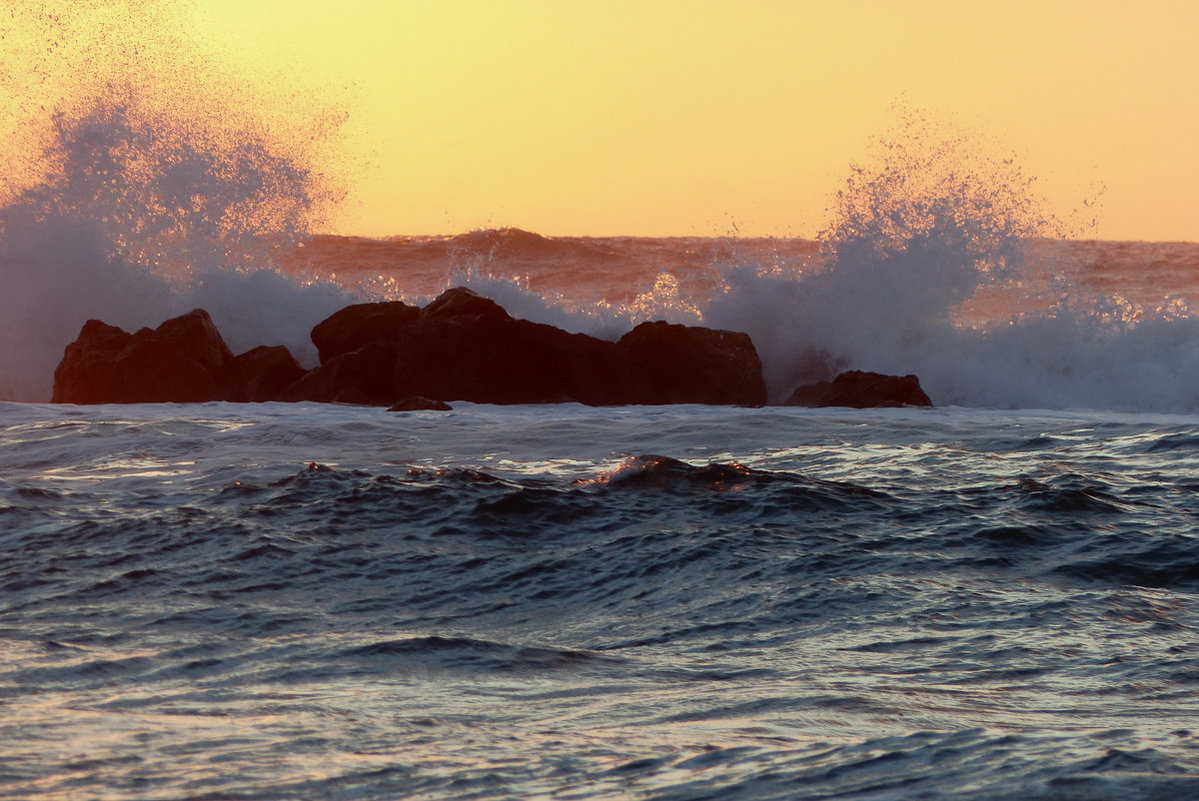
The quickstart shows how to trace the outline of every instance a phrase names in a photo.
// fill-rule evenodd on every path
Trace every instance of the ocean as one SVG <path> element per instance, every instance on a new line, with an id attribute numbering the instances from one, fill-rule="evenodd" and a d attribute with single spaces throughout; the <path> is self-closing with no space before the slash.
<path id="1" fill-rule="evenodd" d="M 122 87 L 54 116 L 32 173 L 0 186 L 0 798 L 10 799 L 914 799 L 1175 799 L 1199 797 L 1199 313 L 1199 245 L 1071 239 L 1037 212 L 1009 161 L 980 167 L 925 159 L 854 171 L 818 239 L 550 237 L 513 228 L 385 239 L 309 235 L 320 171 L 257 134 L 177 120 Z M 313 366 L 312 326 L 348 303 L 389 298 L 422 302 L 457 284 L 492 297 L 516 316 L 613 339 L 648 318 L 748 332 L 758 350 L 772 401 L 847 368 L 917 376 L 937 408 L 876 410 L 709 407 L 484 406 L 456 401 L 448 413 L 315 404 L 49 405 L 55 364 L 89 317 L 132 330 L 202 306 L 235 352 L 279 343 Z"/>
<path id="2" fill-rule="evenodd" d="M 0 796 L 15 799 L 326 799 L 449 798 L 858 799 L 1183 799 L 1199 794 L 1198 416 L 1094 411 L 527 406 L 454 405 L 453 412 L 409 412 L 320 404 L 68 406 L 0 404 Z"/>
<path id="3" fill-rule="evenodd" d="M 1189 364 L 1193 321 L 1184 311 L 1199 245 L 1038 241 L 1029 250 L 1056 265 L 1026 267 L 1027 283 L 986 288 L 928 326 L 942 341 L 930 360 L 928 338 L 899 343 L 842 325 L 845 350 L 801 359 L 813 375 L 857 352 L 919 361 L 936 410 L 455 405 L 448 414 L 313 404 L 68 406 L 13 400 L 0 405 L 0 796 L 16 799 L 446 799 L 491 798 L 816 799 L 1177 799 L 1199 795 L 1199 536 L 1199 405 Z M 172 290 L 178 304 L 205 294 L 234 342 L 238 304 L 288 301 L 299 311 L 354 297 L 429 297 L 451 282 L 474 285 L 521 315 L 603 334 L 648 314 L 701 323 L 751 299 L 758 312 L 779 312 L 780 298 L 805 310 L 804 268 L 827 277 L 818 243 L 796 240 L 546 238 L 520 231 L 484 231 L 458 237 L 308 239 L 270 272 L 226 272 Z M 761 334 L 779 321 L 757 316 L 748 321 L 776 386 L 789 340 Z M 990 371 L 999 379 L 961 391 L 961 379 Z M 1050 307 L 1044 299 L 1068 277 L 1074 289 Z M 845 288 L 818 288 L 824 303 Z"/>

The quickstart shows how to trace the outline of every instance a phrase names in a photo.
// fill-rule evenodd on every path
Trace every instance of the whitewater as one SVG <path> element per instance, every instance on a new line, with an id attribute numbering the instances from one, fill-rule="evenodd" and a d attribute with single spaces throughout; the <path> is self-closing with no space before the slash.
<path id="1" fill-rule="evenodd" d="M 799 315 L 874 279 L 838 273 L 820 242 L 555 238 L 506 230 L 384 240 L 308 237 L 269 270 L 227 269 L 184 283 L 102 257 L 161 293 L 162 308 L 96 293 L 90 316 L 148 318 L 204 301 L 237 349 L 283 340 L 302 354 L 304 324 L 355 298 L 425 298 L 449 284 L 468 283 L 519 315 L 604 335 L 651 316 L 712 325 L 729 319 L 752 331 L 776 395 L 796 381 L 824 376 L 846 365 L 920 374 L 938 408 L 877 410 L 707 407 L 492 406 L 455 402 L 450 413 L 317 404 L 176 404 L 79 407 L 15 400 L 0 403 L 0 795 L 20 799 L 571 799 L 1176 799 L 1198 795 L 1199 569 L 1199 419 L 1194 404 L 1187 270 L 1195 245 L 1040 241 L 1028 248 L 1057 270 L 947 295 L 924 316 L 871 304 L 797 325 Z M 1150 264 L 1174 284 L 1135 281 Z M 46 379 L 44 359 L 26 358 L 31 374 Z M 7 348 L 9 362 L 38 351 Z"/>
<path id="2" fill-rule="evenodd" d="M 1199 329 L 1196 243 L 1096 242 L 1078 222 L 1046 214 L 1018 161 L 910 111 L 849 174 L 814 239 L 557 237 L 509 228 L 381 239 L 316 234 L 342 194 L 321 150 L 338 115 L 288 95 L 279 114 L 174 39 L 153 5 L 81 4 L 65 15 L 31 2 L 10 10 L 12 46 L 0 51 L 0 136 L 23 144 L 0 156 L 0 797 L 19 799 L 887 799 L 1179 799 L 1199 796 L 1199 536 Z M 393 298 L 419 303 L 461 284 L 495 299 L 515 316 L 613 339 L 648 319 L 748 332 L 759 354 L 772 401 L 848 368 L 919 376 L 936 409 L 498 406 L 453 402 L 448 413 L 312 404 L 50 405 L 54 367 L 88 318 L 134 330 L 204 307 L 235 352 L 279 343 L 313 366 L 312 326 L 349 303 Z"/>

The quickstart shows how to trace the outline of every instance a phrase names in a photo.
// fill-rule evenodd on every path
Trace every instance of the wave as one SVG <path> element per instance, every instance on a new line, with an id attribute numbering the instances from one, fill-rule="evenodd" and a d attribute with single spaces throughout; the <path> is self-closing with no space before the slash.
<path id="1" fill-rule="evenodd" d="M 5 163 L 0 208 L 0 399 L 45 401 L 63 350 L 89 317 L 134 330 L 199 307 L 207 309 L 235 352 L 263 344 L 284 344 L 307 366 L 317 361 L 308 333 L 317 322 L 350 302 L 378 298 L 424 300 L 452 284 L 469 286 L 496 299 L 516 316 L 614 340 L 643 319 L 660 319 L 747 332 L 760 353 L 771 399 L 781 401 L 799 384 L 828 379 L 844 368 L 917 375 L 935 404 L 997 408 L 1085 408 L 1136 411 L 1199 412 L 1199 321 L 1188 305 L 1197 291 L 1186 278 L 1199 263 L 1199 247 L 1065 241 L 1072 228 L 1046 214 L 1015 160 L 911 110 L 879 138 L 868 161 L 854 165 L 818 240 L 548 237 L 517 229 L 480 230 L 454 236 L 377 239 L 312 237 L 339 192 L 324 163 L 334 128 L 320 112 L 309 126 L 291 129 L 244 110 L 256 104 L 208 76 L 209 64 L 173 65 L 161 55 L 146 66 L 125 54 L 122 82 L 72 81 L 71 52 L 38 63 L 39 74 L 62 91 L 27 130 L 28 151 Z M 15 21 L 49 42 L 63 38 L 61 29 L 29 14 Z M 234 111 L 220 116 L 176 101 L 192 94 Z M 107 53 L 113 46 L 97 33 L 92 46 Z M 162 69 L 167 76 L 158 87 L 150 72 Z"/>
<path id="2" fill-rule="evenodd" d="M 336 658 L 370 664 L 378 669 L 392 671 L 419 667 L 426 670 L 438 669 L 479 670 L 490 672 L 522 672 L 578 669 L 596 665 L 620 666 L 625 660 L 584 650 L 504 643 L 461 636 L 428 635 L 376 641 L 343 649 L 336 654 Z"/>
<path id="3" fill-rule="evenodd" d="M 8 153 L 0 169 L 0 397 L 19 400 L 48 400 L 55 366 L 86 320 L 94 317 L 130 329 L 153 325 L 200 305 L 207 308 L 238 350 L 269 343 L 287 344 L 301 359 L 316 360 L 306 334 L 312 325 L 347 302 L 347 292 L 330 284 L 283 277 L 273 268 L 275 254 L 307 235 L 341 194 L 323 160 L 336 127 L 336 116 L 314 104 L 284 127 L 269 109 L 286 105 L 284 97 L 253 96 L 184 44 L 168 3 L 149 2 L 132 9 L 99 2 L 58 9 L 53 2 L 34 2 L 14 7 L 0 59 L 0 73 L 22 77 L 0 112 Z"/>

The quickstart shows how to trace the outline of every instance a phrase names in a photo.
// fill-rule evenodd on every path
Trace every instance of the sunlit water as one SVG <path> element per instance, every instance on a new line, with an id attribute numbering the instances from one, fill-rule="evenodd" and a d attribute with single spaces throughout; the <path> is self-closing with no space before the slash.
<path id="1" fill-rule="evenodd" d="M 222 68 L 188 52 L 155 3 L 125 10 L 16 4 L 0 62 L 13 90 L 0 109 L 0 129 L 22 145 L 0 159 L 0 399 L 48 401 L 56 364 L 89 317 L 133 330 L 203 306 L 235 352 L 281 343 L 312 367 L 311 327 L 352 301 L 424 299 L 465 282 L 521 317 L 614 339 L 647 318 L 744 331 L 753 338 L 773 400 L 845 368 L 917 374 L 939 410 L 849 410 L 456 406 L 449 414 L 314 405 L 73 407 L 0 403 L 0 797 L 19 799 L 766 798 L 1173 799 L 1198 797 L 1199 573 L 1199 330 L 1196 244 L 1061 242 L 1085 232 L 1044 213 L 1016 161 L 909 111 L 849 173 L 819 240 L 550 238 L 515 229 L 381 240 L 309 236 L 341 193 L 326 145 L 343 115 L 314 98 L 247 96 Z"/>
<path id="2" fill-rule="evenodd" d="M 1199 417 L 1086 412 L 535 407 L 456 406 L 450 414 L 311 405 L 64 407 L 2 404 L 0 418 L 0 797 L 45 799 L 244 798 L 1185 798 L 1199 793 L 1199 536 Z"/>

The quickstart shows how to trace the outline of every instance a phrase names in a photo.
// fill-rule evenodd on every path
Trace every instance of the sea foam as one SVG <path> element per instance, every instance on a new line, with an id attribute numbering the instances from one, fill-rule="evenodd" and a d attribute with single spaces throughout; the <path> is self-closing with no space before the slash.
<path id="1" fill-rule="evenodd" d="M 103 3 L 56 14 L 53 4 L 30 3 L 15 10 L 8 38 L 25 45 L 11 50 L 0 71 L 27 76 L 23 94 L 4 107 L 5 136 L 25 146 L 19 158 L 6 158 L 0 198 L 0 398 L 48 401 L 54 367 L 85 321 L 93 317 L 132 330 L 199 307 L 207 308 L 235 351 L 261 344 L 286 344 L 302 360 L 313 363 L 316 356 L 307 335 L 313 325 L 348 301 L 348 293 L 330 284 L 282 276 L 273 269 L 274 255 L 306 236 L 340 192 L 319 161 L 329 129 L 329 115 L 314 107 L 306 122 L 281 130 L 212 65 L 177 45 L 161 2 L 124 10 L 117 26 L 108 16 L 122 10 Z M 276 98 L 255 98 L 264 107 Z"/>
<path id="2" fill-rule="evenodd" d="M 614 340 L 643 320 L 660 319 L 748 332 L 760 353 L 771 398 L 781 402 L 796 386 L 852 368 L 918 376 L 935 404 L 1005 408 L 1077 408 L 1187 412 L 1199 409 L 1199 324 L 1189 310 L 1186 281 L 1171 279 L 1175 294 L 1133 296 L 1126 289 L 1152 286 L 1199 263 L 1194 247 L 1131 265 L 1125 245 L 1061 241 L 1086 230 L 1047 215 L 1019 162 L 973 135 L 902 109 L 896 127 L 880 136 L 863 163 L 852 165 L 815 251 L 783 241 L 775 251 L 729 238 L 718 247 L 696 240 L 556 239 L 515 231 L 473 232 L 442 243 L 391 241 L 393 261 L 363 275 L 352 246 L 297 271 L 294 257 L 341 195 L 325 164 L 336 116 L 315 109 L 308 121 L 270 119 L 206 64 L 180 63 L 160 52 L 141 65 L 133 34 L 113 42 L 96 33 L 84 54 L 126 77 L 118 83 L 78 73 L 78 46 L 41 59 L 16 106 L 6 107 L 6 133 L 29 144 L 19 159 L 7 158 L 0 211 L 0 399 L 48 401 L 54 366 L 89 317 L 134 330 L 200 306 L 207 309 L 235 352 L 263 344 L 286 344 L 305 365 L 316 361 L 308 333 L 319 320 L 352 301 L 386 299 L 424 302 L 449 285 L 466 285 L 494 298 L 516 316 Z M 66 40 L 53 16 L 24 13 L 27 39 Z M 1070 260 L 1072 248 L 1098 252 L 1087 266 L 1112 280 L 1091 284 Z M 46 112 L 12 128 L 46 86 L 57 86 Z M 422 278 L 406 269 L 406 248 L 421 259 Z M 198 97 L 210 103 L 182 103 L 180 97 Z"/>

